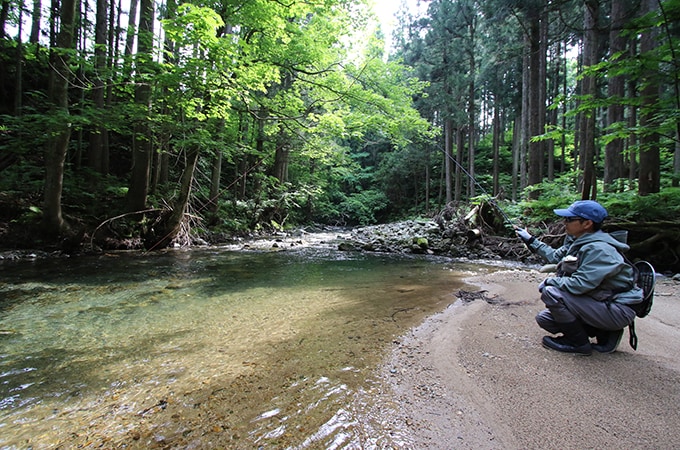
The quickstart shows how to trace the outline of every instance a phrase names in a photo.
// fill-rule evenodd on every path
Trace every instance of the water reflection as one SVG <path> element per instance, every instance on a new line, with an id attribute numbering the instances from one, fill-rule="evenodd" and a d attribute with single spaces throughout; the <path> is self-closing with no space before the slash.
<path id="1" fill-rule="evenodd" d="M 362 391 L 394 338 L 432 313 L 455 301 L 457 275 L 446 261 L 412 257 L 339 253 L 328 249 L 278 252 L 238 252 L 210 249 L 147 255 L 117 255 L 15 263 L 3 266 L 0 288 L 0 446 L 11 448 L 103 447 L 152 448 L 282 448 L 353 447 L 363 430 L 348 407 L 357 392 Z"/>

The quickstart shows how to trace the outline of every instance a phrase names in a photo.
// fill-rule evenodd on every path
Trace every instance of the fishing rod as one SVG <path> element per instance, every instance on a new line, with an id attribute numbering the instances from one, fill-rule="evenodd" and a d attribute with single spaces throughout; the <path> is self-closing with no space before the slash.
<path id="1" fill-rule="evenodd" d="M 503 218 L 505 223 L 507 223 L 513 227 L 513 228 L 517 226 L 515 224 L 495 200 L 484 188 L 475 178 L 472 174 L 471 174 L 448 152 L 440 146 L 436 146 L 436 148 L 442 151 L 446 157 L 450 159 L 474 184 L 487 198 L 488 196 L 488 202 L 500 213 Z"/>

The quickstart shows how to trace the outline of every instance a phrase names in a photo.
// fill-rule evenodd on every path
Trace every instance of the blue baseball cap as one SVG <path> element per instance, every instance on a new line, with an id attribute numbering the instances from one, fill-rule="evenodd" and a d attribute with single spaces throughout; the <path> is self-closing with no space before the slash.
<path id="1" fill-rule="evenodd" d="M 566 209 L 555 209 L 554 213 L 559 216 L 564 217 L 580 217 L 598 223 L 602 223 L 608 216 L 607 210 L 597 202 L 592 200 L 581 200 L 573 203 Z"/>

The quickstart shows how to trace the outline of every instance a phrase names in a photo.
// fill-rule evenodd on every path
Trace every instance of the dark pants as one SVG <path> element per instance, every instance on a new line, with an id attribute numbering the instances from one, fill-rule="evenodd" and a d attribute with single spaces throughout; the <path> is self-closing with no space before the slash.
<path id="1" fill-rule="evenodd" d="M 541 299 L 547 308 L 537 314 L 536 321 L 541 328 L 553 334 L 560 332 L 560 323 L 569 323 L 577 321 L 589 328 L 600 330 L 614 331 L 623 329 L 632 323 L 635 317 L 634 310 L 624 305 L 613 302 L 604 302 L 598 301 L 588 296 L 577 296 L 548 285 L 542 290 Z"/>

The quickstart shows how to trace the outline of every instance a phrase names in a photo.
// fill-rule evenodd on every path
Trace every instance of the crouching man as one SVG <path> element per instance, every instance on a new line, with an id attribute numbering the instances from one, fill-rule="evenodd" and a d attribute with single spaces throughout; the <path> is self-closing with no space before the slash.
<path id="1" fill-rule="evenodd" d="M 553 210 L 556 214 L 564 219 L 567 237 L 563 246 L 557 249 L 537 240 L 524 229 L 516 229 L 517 235 L 523 240 L 530 250 L 540 255 L 549 263 L 558 263 L 556 276 L 547 277 L 538 287 L 546 309 L 537 314 L 536 319 L 539 326 L 550 333 L 561 336 L 545 336 L 542 341 L 544 346 L 558 351 L 580 355 L 590 355 L 593 349 L 603 353 L 612 353 L 619 344 L 625 328 L 632 323 L 635 317 L 635 311 L 626 305 L 640 303 L 644 292 L 636 286 L 634 268 L 624 260 L 622 254 L 630 247 L 601 230 L 602 223 L 608 214 L 605 208 L 594 200 L 575 201 L 569 208 Z M 595 337 L 596 341 L 591 344 L 590 337 Z"/>

